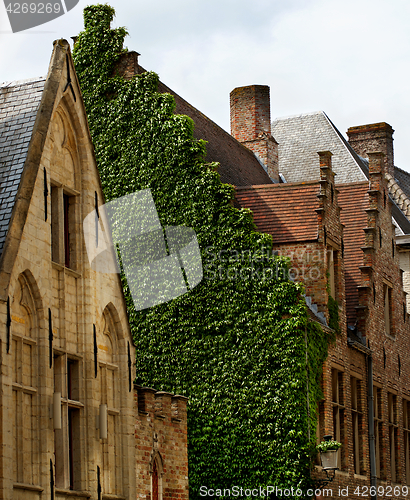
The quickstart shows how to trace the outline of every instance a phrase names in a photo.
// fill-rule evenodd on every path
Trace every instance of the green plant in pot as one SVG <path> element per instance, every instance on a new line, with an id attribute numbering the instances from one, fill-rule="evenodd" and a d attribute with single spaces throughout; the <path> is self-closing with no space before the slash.
<path id="1" fill-rule="evenodd" d="M 316 446 L 317 451 L 320 453 L 321 461 L 323 469 L 328 470 L 334 470 L 338 468 L 337 461 L 338 453 L 337 453 L 339 449 L 343 444 L 332 439 L 332 436 L 324 436 L 324 440 Z"/>

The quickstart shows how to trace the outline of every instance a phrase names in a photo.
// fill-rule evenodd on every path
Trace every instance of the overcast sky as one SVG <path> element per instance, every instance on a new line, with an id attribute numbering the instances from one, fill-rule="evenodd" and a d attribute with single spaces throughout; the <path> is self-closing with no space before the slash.
<path id="1" fill-rule="evenodd" d="M 113 26 L 125 26 L 130 34 L 126 41 L 127 48 L 140 52 L 140 64 L 147 69 L 157 72 L 163 82 L 229 132 L 229 93 L 235 87 L 253 84 L 269 85 L 271 89 L 271 118 L 324 110 L 343 134 L 349 126 L 385 121 L 395 129 L 395 164 L 410 172 L 410 88 L 410 0 L 252 0 L 210 0 L 203 2 L 188 0 L 158 0 L 154 2 L 122 0 L 110 0 L 109 4 L 117 10 Z M 4 6 L 0 0 L 0 82 L 28 78 L 46 74 L 54 40 L 73 36 L 83 29 L 82 9 L 94 1 L 82 0 L 69 12 L 56 20 L 20 33 L 12 33 Z"/>

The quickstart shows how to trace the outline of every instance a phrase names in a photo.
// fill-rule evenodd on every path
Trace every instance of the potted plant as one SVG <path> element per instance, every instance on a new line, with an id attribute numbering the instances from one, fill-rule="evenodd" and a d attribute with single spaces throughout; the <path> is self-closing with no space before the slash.
<path id="1" fill-rule="evenodd" d="M 334 470 L 338 468 L 337 463 L 338 449 L 343 445 L 339 442 L 332 439 L 331 440 L 331 436 L 325 436 L 323 441 L 316 446 L 317 450 L 320 454 L 322 466 L 323 470 Z"/>

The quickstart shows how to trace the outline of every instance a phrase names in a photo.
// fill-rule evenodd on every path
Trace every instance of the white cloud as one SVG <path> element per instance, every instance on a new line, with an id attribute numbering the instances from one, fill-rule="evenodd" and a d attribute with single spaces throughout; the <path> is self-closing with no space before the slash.
<path id="1" fill-rule="evenodd" d="M 312 0 L 258 0 L 251 2 L 244 0 L 211 0 L 207 3 L 184 0 L 158 0 L 154 2 L 128 2 L 124 0 L 111 0 L 110 4 L 117 10 L 114 26 L 126 26 L 131 36 L 125 40 L 128 47 L 141 53 L 140 62 L 145 68 L 159 73 L 161 80 L 220 125 L 229 130 L 229 92 L 235 87 L 254 83 L 271 85 L 272 117 L 324 109 L 343 134 L 349 126 L 387 120 L 395 129 L 396 165 L 410 170 L 410 146 L 407 141 L 410 131 L 407 115 L 410 107 L 410 95 L 406 88 L 409 79 L 410 43 L 408 34 L 409 0 Z M 82 29 L 82 10 L 89 2 L 80 0 L 80 4 L 63 17 L 35 29 L 12 35 L 5 19 L 4 5 L 0 3 L 0 81 L 24 78 L 46 73 L 54 39 L 63 37 L 68 39 Z"/>

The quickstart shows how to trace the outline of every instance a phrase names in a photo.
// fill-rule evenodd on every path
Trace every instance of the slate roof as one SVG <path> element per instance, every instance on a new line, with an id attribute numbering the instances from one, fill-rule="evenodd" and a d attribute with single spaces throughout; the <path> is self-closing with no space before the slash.
<path id="1" fill-rule="evenodd" d="M 299 182 L 311 180 L 318 180 L 320 175 L 317 151 L 332 151 L 332 169 L 336 174 L 335 183 L 346 183 L 366 180 L 368 167 L 354 151 L 324 112 L 320 111 L 310 113 L 276 119 L 272 124 L 272 135 L 279 144 L 279 171 L 285 178 L 287 182 Z"/>
<path id="2" fill-rule="evenodd" d="M 9 82 L 0 84 L 0 254 L 2 252 L 13 208 L 31 137 L 45 82 L 45 76 L 29 80 Z"/>
<path id="3" fill-rule="evenodd" d="M 341 222 L 345 225 L 343 233 L 344 249 L 345 275 L 345 289 L 346 301 L 347 323 L 353 326 L 356 320 L 356 312 L 355 307 L 358 306 L 358 291 L 357 287 L 361 285 L 361 273 L 359 266 L 363 265 L 363 252 L 361 248 L 364 244 L 365 238 L 365 234 L 363 230 L 367 225 L 367 214 L 365 210 L 368 206 L 368 194 L 369 184 L 366 180 L 365 182 L 354 183 L 336 186 L 338 190 L 338 202 L 341 208 Z"/>
<path id="4" fill-rule="evenodd" d="M 406 196 L 410 199 L 410 173 L 407 172 L 397 167 L 394 167 L 394 175 L 397 182 L 401 188 L 404 192 Z"/>
<path id="5" fill-rule="evenodd" d="M 317 195 L 321 189 L 318 181 L 304 183 L 286 184 L 275 184 L 240 188 L 236 188 L 236 201 L 240 207 L 252 209 L 255 223 L 259 231 L 272 234 L 274 244 L 311 241 L 316 241 L 318 236 L 318 216 L 314 209 L 319 208 Z"/>
<path id="6" fill-rule="evenodd" d="M 332 168 L 336 175 L 335 181 L 338 185 L 367 180 L 369 175 L 368 160 L 359 156 L 352 148 L 340 132 L 323 111 L 276 119 L 272 124 L 272 134 L 279 144 L 279 171 L 285 178 L 287 182 L 297 182 L 318 179 L 320 174 L 317 151 L 329 151 L 333 152 L 332 161 Z M 403 208 L 394 197 L 390 190 L 390 197 L 393 202 L 392 209 L 392 216 L 397 228 L 397 234 L 410 234 L 410 223 L 403 212 Z M 395 167 L 395 174 L 398 184 L 410 200 L 410 174 Z"/>

